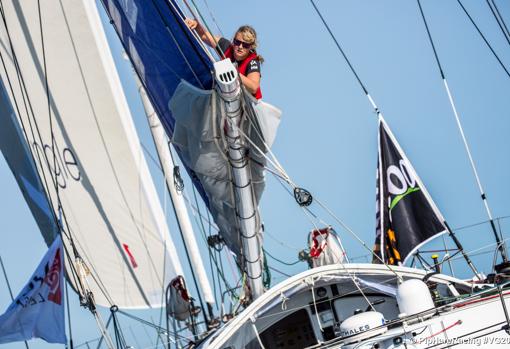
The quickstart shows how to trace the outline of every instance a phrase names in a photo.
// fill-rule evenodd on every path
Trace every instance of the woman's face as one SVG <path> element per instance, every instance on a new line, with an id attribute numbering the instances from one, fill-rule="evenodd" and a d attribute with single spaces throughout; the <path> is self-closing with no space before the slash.
<path id="1" fill-rule="evenodd" d="M 242 33 L 238 32 L 238 34 L 237 32 L 233 41 L 233 47 L 234 59 L 237 61 L 241 61 L 248 57 L 249 53 L 250 53 L 251 43 L 246 43 L 248 42 L 244 41 Z"/>

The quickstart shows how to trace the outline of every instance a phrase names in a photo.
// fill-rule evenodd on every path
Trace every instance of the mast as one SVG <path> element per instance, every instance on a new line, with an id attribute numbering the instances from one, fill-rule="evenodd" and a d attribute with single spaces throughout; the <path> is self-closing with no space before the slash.
<path id="1" fill-rule="evenodd" d="M 172 180 L 175 163 L 171 154 L 164 129 L 149 99 L 145 90 L 136 74 L 135 75 L 138 87 L 151 132 L 162 168 L 170 197 L 173 205 L 176 218 L 185 246 L 188 259 L 191 266 L 191 270 L 195 284 L 198 293 L 202 292 L 207 304 L 209 314 L 212 318 L 212 306 L 215 302 L 214 297 L 200 253 L 183 196 L 177 190 Z M 199 281 L 197 286 L 195 278 Z"/>
<path id="2" fill-rule="evenodd" d="M 246 154 L 246 145 L 240 127 L 243 115 L 242 96 L 240 82 L 236 68 L 228 58 L 214 64 L 217 89 L 221 97 L 225 110 L 226 117 L 224 125 L 228 148 L 228 155 L 236 200 L 236 213 L 239 226 L 242 249 L 243 266 L 247 276 L 247 281 L 253 300 L 261 296 L 264 290 L 262 280 L 262 256 L 260 242 L 261 230 L 249 169 L 249 160 Z"/>

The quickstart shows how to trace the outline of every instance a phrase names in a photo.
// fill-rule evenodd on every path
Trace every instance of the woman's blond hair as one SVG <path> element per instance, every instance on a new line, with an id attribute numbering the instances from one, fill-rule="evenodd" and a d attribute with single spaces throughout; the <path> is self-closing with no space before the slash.
<path id="1" fill-rule="evenodd" d="M 244 41 L 252 45 L 251 47 L 251 51 L 252 51 L 257 54 L 257 55 L 256 59 L 261 63 L 265 62 L 264 61 L 263 57 L 256 52 L 256 49 L 258 45 L 257 34 L 254 28 L 248 25 L 244 25 L 240 27 L 239 27 L 235 34 L 236 36 L 239 32 L 242 36 L 243 40 Z"/>

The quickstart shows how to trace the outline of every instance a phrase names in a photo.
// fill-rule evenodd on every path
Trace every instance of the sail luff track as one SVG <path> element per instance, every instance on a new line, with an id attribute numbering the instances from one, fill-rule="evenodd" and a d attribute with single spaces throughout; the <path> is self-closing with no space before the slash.
<path id="1" fill-rule="evenodd" d="M 493 232 L 500 252 L 504 261 L 508 261 L 505 241 L 499 235 L 495 226 L 493 218 L 486 195 L 479 176 L 476 165 L 472 156 L 470 148 L 466 138 L 460 118 L 444 72 L 442 68 L 428 24 L 426 20 L 420 0 L 417 0 L 420 13 L 427 32 L 428 38 L 433 50 L 443 83 L 448 96 L 449 101 L 461 136 L 463 141 L 464 147 L 469 159 L 470 163 L 480 194 L 482 200 Z M 462 7 L 465 10 L 460 1 L 458 0 L 458 2 Z M 468 15 L 470 19 L 472 18 Z"/>

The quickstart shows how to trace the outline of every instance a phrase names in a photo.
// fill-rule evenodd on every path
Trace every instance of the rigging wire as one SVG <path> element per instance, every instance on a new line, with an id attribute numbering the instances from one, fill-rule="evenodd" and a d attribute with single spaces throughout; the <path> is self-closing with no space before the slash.
<path id="1" fill-rule="evenodd" d="M 263 249 L 264 253 L 268 255 L 269 257 L 282 264 L 288 266 L 292 266 L 297 264 L 301 262 L 301 260 L 298 260 L 294 262 L 286 262 L 276 257 L 270 253 L 269 253 L 267 249 Z"/>
<path id="2" fill-rule="evenodd" d="M 323 204 L 320 200 L 316 198 L 316 202 L 336 221 L 348 232 L 368 251 L 377 259 L 382 263 L 388 267 L 392 272 L 396 274 L 394 270 L 382 260 L 380 256 L 373 252 L 371 248 L 367 246 L 365 242 L 350 228 L 337 216 L 331 211 L 327 205 Z M 263 156 L 270 162 L 277 166 L 283 176 L 285 181 L 296 189 L 295 185 L 292 181 L 288 175 L 283 169 L 272 152 L 270 153 L 274 159 L 271 159 L 263 153 L 261 149 L 255 145 L 240 129 L 240 133 L 250 142 L 252 147 Z M 306 207 L 302 207 L 304 214 L 312 214 Z M 381 112 L 375 107 L 378 114 L 382 116 Z M 312 222 L 312 223 L 318 231 L 318 227 Z M 367 95 L 371 101 L 372 100 L 368 94 Z M 313 215 L 315 219 L 318 216 Z"/>
<path id="3" fill-rule="evenodd" d="M 113 321 L 113 326 L 115 339 L 117 347 L 117 349 L 123 349 L 127 348 L 127 345 L 124 334 L 121 327 L 116 314 L 118 310 L 118 306 L 112 306 L 110 309 L 111 315 L 110 315 Z"/>
<path id="4" fill-rule="evenodd" d="M 13 300 L 14 302 L 14 298 L 11 286 L 5 269 L 4 264 L 2 260 L 2 258 L 0 255 L 0 264 L 6 283 L 9 293 L 12 302 Z M 29 349 L 28 341 L 24 340 L 25 347 L 28 349 Z"/>
<path id="5" fill-rule="evenodd" d="M 44 35 L 42 17 L 42 13 L 40 4 L 40 0 L 37 0 L 38 15 L 39 21 L 39 29 L 40 33 L 42 54 L 43 62 L 43 70 L 45 91 L 47 103 L 48 115 L 51 138 L 51 147 L 53 155 L 54 183 L 56 193 L 58 208 L 59 212 L 61 209 L 61 205 L 59 193 L 59 189 L 57 167 L 55 147 L 55 138 L 53 126 L 53 120 L 51 110 L 47 68 L 46 53 L 44 39 Z"/>
<path id="6" fill-rule="evenodd" d="M 40 142 L 42 146 L 44 143 L 35 116 L 30 99 L 14 48 L 7 23 L 3 4 L 2 0 L 0 0 L 0 12 L 6 31 L 14 67 L 17 77 L 20 90 L 22 96 L 26 114 L 28 121 L 32 137 L 35 143 L 36 137 L 34 131 L 34 125 Z M 32 151 L 31 146 L 29 148 L 31 159 L 36 166 L 38 164 L 41 171 L 36 171 L 39 179 L 43 187 L 46 196 L 52 209 L 50 210 L 54 222 L 57 228 L 57 234 L 63 234 L 69 239 L 75 256 L 77 252 L 75 248 L 71 233 L 71 229 L 69 228 L 66 215 L 64 211 L 60 210 L 68 229 L 66 233 L 62 226 L 61 221 L 57 216 L 54 207 L 44 169 L 43 162 L 38 151 L 36 151 L 38 160 L 37 162 Z M 30 144 L 28 136 L 18 104 L 17 100 L 2 53 L 0 51 L 0 57 L 5 74 L 8 81 L 12 97 L 13 98 L 17 113 L 27 144 Z M 70 262 L 71 272 L 72 277 L 76 282 L 77 272 L 72 262 Z M 45 151 L 43 153 L 47 168 L 51 171 L 51 167 Z M 64 243 L 64 247 L 66 256 L 70 256 L 67 246 Z M 34 121 L 33 126 L 30 115 Z M 77 287 L 82 287 L 79 283 Z M 42 180 L 41 178 L 42 171 Z"/>
<path id="7" fill-rule="evenodd" d="M 223 38 L 224 37 L 225 37 L 222 30 L 221 30 L 220 26 L 217 21 L 213 13 L 210 8 L 207 0 L 203 0 L 204 3 L 208 11 L 210 16 L 214 23 L 216 27 L 216 28 Z"/>
<path id="8" fill-rule="evenodd" d="M 327 30 L 341 54 L 347 63 L 350 69 L 354 75 L 360 86 L 365 94 L 368 95 L 368 92 L 365 86 L 361 80 L 353 66 L 348 58 L 345 53 L 335 36 L 331 30 L 325 19 L 313 0 L 310 0 L 310 1 L 316 12 L 320 18 L 323 24 Z"/>
<path id="9" fill-rule="evenodd" d="M 22 83 L 23 79 L 20 70 L 8 28 L 5 14 L 2 0 L 0 0 L 0 11 L 3 23 L 6 31 L 14 67 L 16 72 L 18 82 L 29 124 L 32 137 L 34 140 L 36 139 L 31 122 L 29 110 L 25 97 L 26 91 L 23 90 L 24 83 Z M 7 68 L 2 52 L 0 50 L 0 58 L 9 87 L 11 94 L 22 129 L 27 144 L 30 144 L 28 134 L 20 110 L 14 89 Z M 49 186 L 47 181 L 45 172 L 43 170 L 41 179 L 41 173 L 37 170 L 37 175 L 42 184 L 51 207 L 54 207 L 51 196 L 49 194 Z M 43 163 L 40 157 L 40 152 L 36 152 L 38 158 L 37 162 L 31 149 L 29 147 L 31 159 L 35 165 L 39 164 L 39 168 L 44 168 Z M 58 221 L 55 211 L 51 210 L 54 222 L 58 225 Z M 49 165 L 47 158 L 46 160 L 47 164 Z M 41 137 L 38 138 L 42 141 Z M 28 103 L 31 104 L 29 100 Z"/>
<path id="10" fill-rule="evenodd" d="M 207 245 L 207 240 L 205 228 L 203 223 L 202 214 L 199 206 L 198 199 L 195 188 L 196 187 L 192 186 L 192 190 L 195 202 L 195 206 L 192 208 L 196 209 L 199 216 L 198 218 L 194 215 L 195 220 L 197 220 L 197 224 L 202 234 L 202 237 Z M 221 270 L 218 265 L 218 261 L 215 255 L 210 253 L 210 249 L 208 248 L 211 257 L 214 262 L 218 276 L 218 283 L 220 278 L 221 278 L 227 290 L 231 290 L 232 289 L 227 280 L 223 271 L 223 267 L 221 265 Z M 221 264 L 221 257 L 219 254 L 219 259 Z M 233 290 L 230 295 L 234 296 Z"/>
<path id="11" fill-rule="evenodd" d="M 141 143 L 142 148 L 153 163 L 159 170 L 162 175 L 166 177 L 166 175 L 161 165 L 160 161 L 156 160 L 155 156 L 152 154 L 144 143 Z M 184 190 L 184 183 L 179 172 L 176 176 L 175 170 L 179 168 L 177 165 L 174 169 L 174 181 L 176 186 L 178 186 L 182 193 Z M 205 238 L 205 228 L 202 221 L 203 218 L 201 213 L 199 211 L 200 219 L 200 224 L 199 226 Z M 212 273 L 213 281 L 213 291 L 216 303 L 217 303 L 216 286 L 214 278 L 214 273 Z M 212 261 L 211 252 L 208 247 L 209 261 L 211 269 L 213 272 L 212 264 L 211 259 Z M 199 295 L 199 302 L 201 299 L 200 292 L 195 280 L 195 287 Z M 187 203 L 192 206 L 189 200 L 185 194 L 184 198 Z M 209 224 L 209 231 L 211 228 L 211 223 L 209 219 L 206 220 Z M 200 302 L 203 309 L 204 308 L 202 302 Z M 188 254 L 187 249 L 185 254 L 189 255 Z M 197 202 L 197 208 L 198 206 L 198 200 Z M 193 206 L 192 209 L 196 209 Z"/>
<path id="12" fill-rule="evenodd" d="M 476 29 L 478 33 L 479 33 L 483 40 L 490 50 L 495 57 L 498 62 L 505 72 L 508 77 L 510 78 L 510 73 L 505 66 L 497 54 L 492 47 L 479 28 L 460 0 L 457 0 L 457 2 L 460 6 L 464 12 Z M 420 5 L 420 10 L 421 8 L 421 3 Z"/>
<path id="13" fill-rule="evenodd" d="M 486 0 L 487 4 L 489 7 L 494 17 L 508 44 L 510 45 L 510 33 L 509 33 L 505 23 L 494 0 L 492 0 L 492 2 L 488 0 Z"/>
<path id="14" fill-rule="evenodd" d="M 455 228 L 452 230 L 457 231 L 462 230 L 485 224 L 488 223 L 490 223 L 490 220 L 485 220 L 483 221 Z M 500 216 L 493 219 L 495 220 L 502 220 L 510 218 L 510 215 L 505 215 L 507 216 Z"/>
<path id="15" fill-rule="evenodd" d="M 44 39 L 44 35 L 42 15 L 40 0 L 37 1 L 39 25 L 43 63 L 43 70 L 45 90 L 51 139 L 51 147 L 53 155 L 53 170 L 55 192 L 57 200 L 57 209 L 60 216 L 64 215 L 64 219 L 68 232 L 67 236 L 73 250 L 73 254 L 75 258 L 81 258 L 75 246 L 75 244 L 62 204 L 60 196 L 58 178 L 59 174 L 57 171 L 57 157 L 56 140 L 53 125 L 53 119 L 51 110 L 50 93 L 49 89 L 47 65 L 46 54 L 46 47 Z M 64 228 L 61 217 L 57 218 L 57 225 L 59 235 L 64 235 Z M 75 266 L 70 260 L 70 256 L 69 252 L 65 246 L 65 244 L 63 244 L 69 260 L 69 264 L 74 271 Z M 83 289 L 83 285 L 74 283 L 79 287 Z M 77 279 L 74 274 L 73 279 L 76 283 Z M 51 168 L 48 163 L 48 170 L 51 172 Z M 70 312 L 69 315 L 69 325 L 71 326 L 70 317 Z M 72 332 L 70 327 L 70 335 L 72 338 Z M 34 123 L 37 125 L 34 114 Z M 67 283 L 66 285 L 66 291 L 67 289 Z"/>
<path id="16" fill-rule="evenodd" d="M 500 19 L 505 32 L 506 32 L 506 36 L 510 39 L 510 31 L 504 20 L 503 16 L 501 14 L 497 5 L 496 4 L 495 0 L 491 0 L 493 6 L 496 12 Z"/>
<path id="17" fill-rule="evenodd" d="M 204 88 L 201 81 L 197 75 L 183 51 L 180 45 L 176 39 L 167 22 L 161 10 L 153 0 L 152 2 L 153 6 L 157 12 L 161 20 L 179 51 L 186 64 L 200 86 Z M 180 12 L 171 4 L 167 3 L 167 7 L 174 16 L 180 16 Z M 145 85 L 143 80 L 138 73 L 137 69 L 135 64 L 132 64 L 139 78 L 141 84 L 147 92 L 149 97 L 149 92 Z M 110 19 L 110 21 L 116 30 L 118 36 L 120 35 L 115 24 L 108 11 L 106 11 Z M 204 316 L 205 314 L 205 308 L 203 304 L 200 292 L 198 287 L 196 287 L 199 296 L 199 300 L 204 310 Z M 132 57 L 129 55 L 129 51 L 126 49 L 125 44 L 121 39 L 122 44 L 126 53 L 129 57 L 132 63 L 133 63 Z M 184 28 L 182 28 L 186 35 L 188 35 L 189 29 L 188 31 Z M 198 57 L 203 61 L 203 59 L 199 52 L 197 52 Z M 181 21 L 177 21 L 180 26 L 182 27 Z M 102 2 L 104 7 L 107 8 L 103 0 Z M 196 52 L 196 47 L 192 45 L 193 48 Z M 196 286 L 196 281 L 194 276 L 193 278 Z M 157 105 L 154 105 L 155 109 L 157 109 Z M 205 60 L 203 64 L 207 64 Z M 193 269 L 191 269 L 193 275 Z"/>
<path id="18" fill-rule="evenodd" d="M 215 288 L 216 282 L 214 281 L 217 277 L 218 286 L 220 289 L 220 294 L 223 294 L 221 283 L 222 280 L 227 289 L 231 289 L 226 279 L 223 265 L 223 261 L 219 250 L 213 249 L 212 254 L 210 247 L 208 249 L 210 268 L 212 272 L 214 292 L 216 303 L 218 305 L 217 297 L 217 293 Z M 211 220 L 208 210 L 206 210 L 207 214 L 207 218 L 202 214 L 199 205 L 194 186 L 192 186 L 195 202 L 195 204 L 192 203 L 185 191 L 183 191 L 183 196 L 188 205 L 191 207 L 196 224 L 201 232 L 204 243 L 208 246 L 207 238 L 203 221 L 205 220 L 208 224 L 209 237 L 211 234 L 211 230 L 214 228 L 217 232 L 218 229 Z M 153 162 L 157 166 L 161 172 L 163 171 L 159 163 L 142 142 L 142 147 Z M 217 273 L 219 275 L 215 278 L 214 269 Z M 213 263 L 215 267 L 213 269 Z"/>
<path id="19" fill-rule="evenodd" d="M 417 0 L 418 5 L 423 22 L 425 26 L 428 37 L 433 50 L 437 65 L 439 69 L 450 103 L 456 122 L 464 144 L 465 149 L 469 159 L 473 173 L 475 177 L 481 197 L 485 207 L 496 241 L 499 245 L 501 241 L 501 237 L 499 236 L 494 223 L 492 215 L 485 192 L 482 186 L 481 181 L 468 144 L 455 104 L 439 59 L 423 10 L 420 0 Z M 506 249 L 506 245 L 503 243 L 499 248 L 504 262 L 508 261 Z M 471 18 L 459 0 L 457 0 L 468 16 Z"/>
<path id="20" fill-rule="evenodd" d="M 206 308 L 202 297 L 202 293 L 199 288 L 197 279 L 191 258 L 190 252 L 188 250 L 186 241 L 181 221 L 178 218 L 177 209 L 173 198 L 170 196 L 172 203 L 174 215 L 177 219 L 176 220 L 181 239 L 183 244 L 187 262 L 188 262 L 191 275 L 202 311 L 202 315 L 206 324 L 210 322 L 207 316 L 206 309 L 209 310 L 209 316 L 213 316 L 211 312 L 210 305 Z M 160 157 L 160 164 L 159 168 L 161 169 L 165 185 L 166 185 L 168 193 L 172 193 L 168 179 L 170 179 L 167 177 L 173 175 L 173 184 L 177 192 L 180 193 L 184 188 L 184 183 L 180 175 L 179 167 L 174 164 L 174 162 L 169 142 L 165 141 L 164 143 L 168 152 L 169 160 L 173 165 L 173 174 L 168 173 L 163 168 L 163 163 Z M 140 92 L 146 96 L 146 91 L 140 86 Z M 159 116 L 154 114 L 155 110 L 151 111 L 153 117 L 159 118 Z M 166 201 L 167 195 L 164 195 L 165 201 L 165 218 L 166 216 Z M 151 125 L 149 119 L 147 119 L 150 127 Z M 156 142 L 156 137 L 152 140 Z M 139 84 L 141 85 L 139 78 L 138 80 Z M 162 285 L 164 290 L 165 285 Z"/>
<path id="21" fill-rule="evenodd" d="M 310 0 L 317 14 L 318 14 L 329 34 L 335 43 L 338 49 L 343 57 L 347 63 L 351 71 L 360 85 L 373 108 L 379 120 L 384 120 L 382 113 L 375 103 L 375 102 L 368 92 L 365 86 L 362 82 L 353 66 L 346 55 L 335 36 L 332 32 L 317 6 L 315 4 L 313 0 Z M 363 247 L 370 251 L 374 257 L 385 265 L 397 275 L 395 271 L 387 264 L 383 260 L 378 254 L 373 251 L 355 234 L 328 209 L 329 213 L 349 232 L 361 243 Z M 462 246 L 461 246 L 459 241 L 454 237 L 453 233 L 449 234 L 454 240 L 458 247 L 462 250 Z M 474 268 L 469 260 L 467 256 L 465 256 L 467 262 L 470 267 Z"/>

